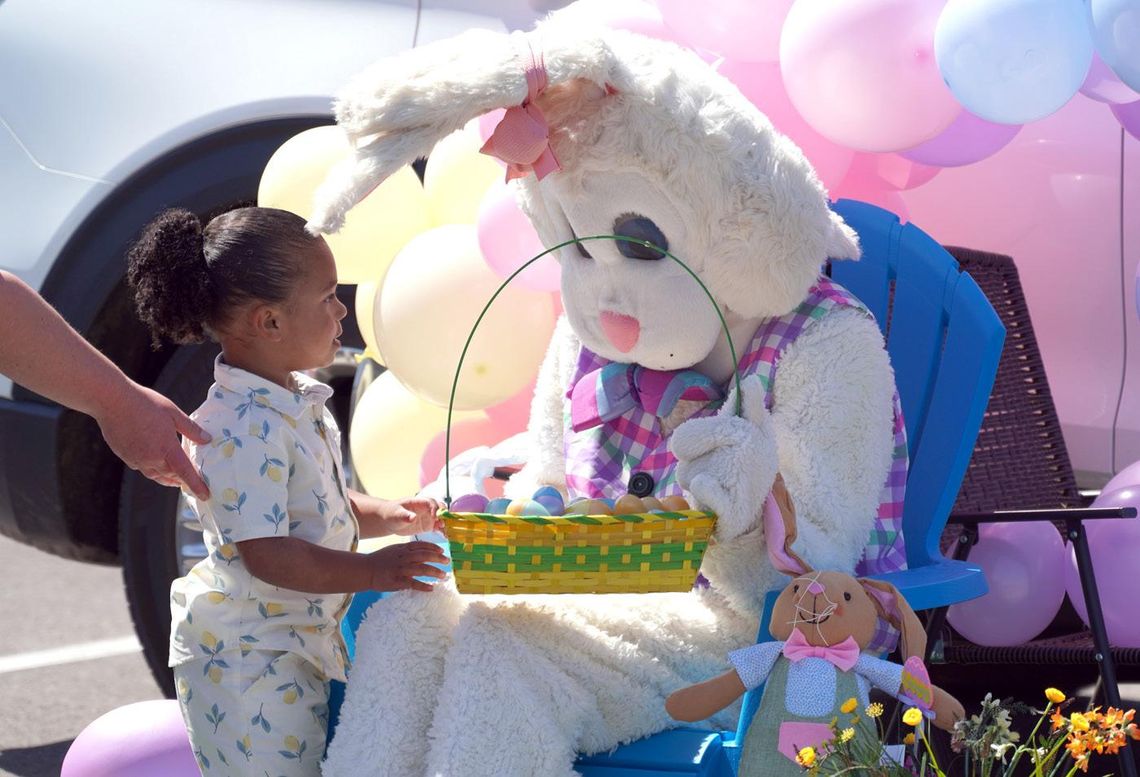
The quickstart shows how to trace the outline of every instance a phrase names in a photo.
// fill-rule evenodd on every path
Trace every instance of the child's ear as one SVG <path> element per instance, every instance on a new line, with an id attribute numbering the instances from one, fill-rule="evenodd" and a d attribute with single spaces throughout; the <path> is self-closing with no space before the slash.
<path id="1" fill-rule="evenodd" d="M 265 304 L 257 304 L 249 311 L 249 321 L 256 336 L 267 339 L 273 342 L 278 342 L 282 339 L 281 314 L 279 310 L 273 306 Z"/>

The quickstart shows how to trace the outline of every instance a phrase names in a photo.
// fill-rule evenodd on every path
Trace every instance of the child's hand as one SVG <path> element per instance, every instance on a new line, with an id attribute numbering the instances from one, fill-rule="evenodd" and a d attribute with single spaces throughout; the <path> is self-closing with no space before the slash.
<path id="1" fill-rule="evenodd" d="M 438 517 L 438 511 L 443 508 L 442 504 L 436 500 L 422 497 L 414 497 L 390 502 L 390 514 L 388 518 L 388 527 L 392 534 L 406 536 L 435 531 L 443 533 L 443 523 Z"/>
<path id="2" fill-rule="evenodd" d="M 439 546 L 433 543 L 420 541 L 414 541 L 385 547 L 368 555 L 372 568 L 370 588 L 377 591 L 392 591 L 409 589 L 429 592 L 433 590 L 432 584 L 415 580 L 416 577 L 428 577 L 442 579 L 446 577 L 446 572 L 432 564 L 448 565 L 449 561 Z"/>

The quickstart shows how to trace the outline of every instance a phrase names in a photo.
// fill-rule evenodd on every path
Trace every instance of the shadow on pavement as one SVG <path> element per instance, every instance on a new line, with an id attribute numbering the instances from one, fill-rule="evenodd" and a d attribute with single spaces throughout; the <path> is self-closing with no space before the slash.
<path id="1" fill-rule="evenodd" d="M 9 749 L 0 751 L 0 774 L 18 777 L 58 777 L 66 754 L 73 740 L 68 740 L 33 747 Z"/>

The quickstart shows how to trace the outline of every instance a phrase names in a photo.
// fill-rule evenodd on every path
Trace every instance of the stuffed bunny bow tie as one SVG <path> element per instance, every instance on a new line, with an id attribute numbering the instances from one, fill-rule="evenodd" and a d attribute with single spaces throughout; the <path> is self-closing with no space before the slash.
<path id="1" fill-rule="evenodd" d="M 782 651 L 785 657 L 794 663 L 806 658 L 813 657 L 823 658 L 831 663 L 841 670 L 848 671 L 853 668 L 859 659 L 860 649 L 855 640 L 850 636 L 835 646 L 816 646 L 809 644 L 799 628 L 793 630 Z"/>
<path id="2" fill-rule="evenodd" d="M 723 399 L 723 391 L 710 378 L 694 370 L 667 371 L 654 370 L 637 365 L 613 363 L 587 373 L 570 389 L 572 429 L 577 433 L 618 417 L 637 406 L 661 418 L 667 417 L 681 400 L 701 400 L 709 402 Z"/>

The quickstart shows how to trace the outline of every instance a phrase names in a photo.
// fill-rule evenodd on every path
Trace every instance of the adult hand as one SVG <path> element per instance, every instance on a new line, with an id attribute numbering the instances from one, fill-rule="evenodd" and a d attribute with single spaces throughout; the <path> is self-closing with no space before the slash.
<path id="1" fill-rule="evenodd" d="M 101 412 L 93 413 L 105 440 L 115 454 L 130 468 L 158 483 L 169 486 L 184 486 L 200 499 L 206 499 L 210 496 L 208 487 L 185 453 L 179 441 L 179 433 L 198 444 L 208 443 L 211 437 L 168 399 L 155 391 L 131 383 L 131 389 L 120 395 Z"/>

